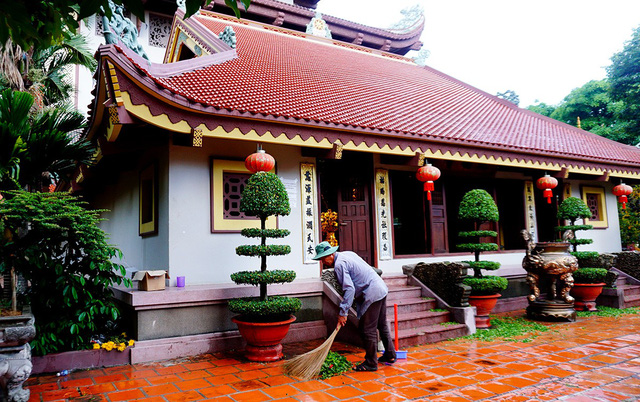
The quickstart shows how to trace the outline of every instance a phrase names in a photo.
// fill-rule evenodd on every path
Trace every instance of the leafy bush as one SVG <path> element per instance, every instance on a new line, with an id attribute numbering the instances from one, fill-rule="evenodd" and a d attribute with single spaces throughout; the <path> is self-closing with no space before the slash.
<path id="1" fill-rule="evenodd" d="M 245 237 L 252 238 L 259 238 L 263 237 L 270 238 L 283 238 L 289 235 L 290 231 L 286 229 L 266 229 L 250 228 L 246 228 L 241 230 L 241 235 Z"/>
<path id="2" fill-rule="evenodd" d="M 462 231 L 458 233 L 459 237 L 465 238 L 468 237 L 497 237 L 497 234 L 498 235 L 496 231 L 486 230 L 479 230 L 477 231 Z"/>
<path id="3" fill-rule="evenodd" d="M 500 263 L 492 261 L 463 261 L 463 262 L 468 264 L 471 268 L 475 269 L 488 270 L 496 270 L 500 268 Z"/>
<path id="4" fill-rule="evenodd" d="M 497 293 L 507 287 L 509 282 L 504 278 L 493 276 L 483 276 L 481 270 L 497 270 L 500 266 L 499 262 L 485 261 L 480 261 L 480 252 L 495 251 L 500 247 L 495 243 L 486 243 L 480 241 L 482 237 L 497 237 L 497 231 L 478 229 L 482 224 L 488 222 L 497 222 L 499 218 L 497 205 L 489 193 L 481 189 L 474 189 L 465 194 L 460 204 L 458 218 L 473 224 L 473 230 L 459 232 L 459 236 L 466 239 L 471 238 L 476 241 L 456 245 L 460 250 L 472 252 L 475 257 L 474 261 L 467 262 L 474 272 L 473 278 L 465 278 L 462 283 L 471 286 L 471 295 L 485 295 Z"/>
<path id="5" fill-rule="evenodd" d="M 267 172 L 257 172 L 249 178 L 243 191 L 239 209 L 247 215 L 260 217 L 265 219 L 269 216 L 278 215 L 288 215 L 290 212 L 290 207 L 287 192 L 278 176 L 273 173 Z"/>
<path id="6" fill-rule="evenodd" d="M 490 295 L 498 293 L 504 290 L 508 287 L 508 283 L 507 279 L 499 276 L 484 276 L 480 277 L 468 277 L 463 279 L 462 283 L 471 287 L 471 295 Z"/>
<path id="7" fill-rule="evenodd" d="M 335 352 L 329 351 L 327 356 L 321 367 L 319 374 L 320 379 L 326 379 L 349 371 L 352 369 L 352 365 L 347 358 Z"/>
<path id="8" fill-rule="evenodd" d="M 109 331 L 120 316 L 120 312 L 112 296 L 110 286 L 117 284 L 131 285 L 131 281 L 123 276 L 126 272 L 123 266 L 112 261 L 113 257 L 122 258 L 121 252 L 107 243 L 107 235 L 98 227 L 100 211 L 85 210 L 83 202 L 66 193 L 30 193 L 22 191 L 4 193 L 5 199 L 0 202 L 0 217 L 5 228 L 10 235 L 0 239 L 0 262 L 4 271 L 9 270 L 13 266 L 18 274 L 31 283 L 26 293 L 21 296 L 23 303 L 30 304 L 35 317 L 36 337 L 31 343 L 34 353 L 38 355 L 87 348 L 92 335 Z"/>
<path id="9" fill-rule="evenodd" d="M 244 256 L 263 256 L 286 255 L 291 252 L 291 247 L 287 245 L 244 245 L 236 247 L 236 254 Z"/>
<path id="10" fill-rule="evenodd" d="M 250 177 L 243 191 L 239 208 L 247 215 L 260 217 L 261 227 L 241 230 L 241 234 L 245 237 L 261 239 L 261 245 L 241 245 L 236 248 L 236 254 L 242 256 L 257 256 L 261 258 L 260 271 L 244 271 L 232 274 L 231 279 L 238 284 L 250 284 L 260 287 L 260 298 L 242 298 L 229 300 L 229 310 L 242 316 L 242 320 L 256 322 L 271 322 L 284 320 L 301 308 L 301 301 L 296 298 L 277 296 L 267 297 L 267 284 L 292 282 L 296 276 L 295 271 L 285 270 L 267 270 L 267 256 L 285 255 L 291 253 L 291 247 L 287 245 L 266 245 L 266 238 L 281 238 L 289 235 L 291 231 L 284 229 L 266 229 L 266 220 L 269 216 L 278 215 L 288 215 L 290 211 L 289 199 L 283 184 L 276 174 L 260 171 Z"/>
<path id="11" fill-rule="evenodd" d="M 591 284 L 604 283 L 607 276 L 608 270 L 603 268 L 580 268 L 572 274 L 574 279 L 575 283 L 587 284 Z"/>
<path id="12" fill-rule="evenodd" d="M 618 206 L 618 211 L 620 219 L 620 224 L 621 242 L 624 248 L 628 245 L 635 245 L 640 243 L 640 186 L 633 186 L 633 192 L 628 197 L 628 202 L 624 210 L 620 204 Z"/>
<path id="13" fill-rule="evenodd" d="M 558 206 L 557 219 L 565 219 L 570 221 L 570 225 L 557 226 L 555 229 L 562 232 L 568 230 L 572 231 L 573 237 L 567 241 L 573 246 L 573 252 L 577 251 L 577 245 L 591 244 L 594 240 L 590 239 L 578 239 L 576 235 L 577 231 L 593 229 L 593 225 L 575 225 L 576 219 L 581 219 L 590 218 L 592 215 L 591 211 L 582 199 L 575 197 L 568 197 Z"/>
<path id="14" fill-rule="evenodd" d="M 285 283 L 292 282 L 296 276 L 296 272 L 289 270 L 268 270 L 266 271 L 243 271 L 231 274 L 231 279 L 237 284 L 248 284 L 256 286 L 262 283 L 270 284 L 279 283 Z"/>
<path id="15" fill-rule="evenodd" d="M 233 312 L 242 315 L 244 320 L 252 322 L 268 322 L 286 320 L 292 314 L 299 310 L 301 306 L 301 302 L 299 298 L 295 298 L 280 296 L 268 296 L 263 300 L 256 298 L 240 298 L 229 300 L 229 309 Z"/>

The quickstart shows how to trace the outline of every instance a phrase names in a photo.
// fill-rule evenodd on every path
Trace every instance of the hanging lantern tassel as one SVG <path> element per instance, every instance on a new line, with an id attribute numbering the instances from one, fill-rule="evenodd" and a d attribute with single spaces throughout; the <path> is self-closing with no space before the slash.
<path id="1" fill-rule="evenodd" d="M 633 188 L 630 186 L 623 183 L 621 183 L 621 184 L 614 187 L 613 190 L 614 195 L 618 197 L 618 201 L 622 204 L 622 208 L 626 210 L 626 204 L 628 201 L 627 195 L 631 194 L 633 192 Z"/>
<path id="2" fill-rule="evenodd" d="M 426 164 L 428 165 L 420 167 L 416 175 L 417 179 L 424 182 L 424 191 L 427 192 L 427 199 L 431 202 L 431 192 L 434 191 L 434 181 L 440 177 L 441 173 L 439 169 L 431 164 Z"/>
<path id="3" fill-rule="evenodd" d="M 558 180 L 545 173 L 545 176 L 541 177 L 536 184 L 538 188 L 543 190 L 543 197 L 547 198 L 547 203 L 551 205 L 551 199 L 553 195 L 552 189 L 558 185 Z"/>

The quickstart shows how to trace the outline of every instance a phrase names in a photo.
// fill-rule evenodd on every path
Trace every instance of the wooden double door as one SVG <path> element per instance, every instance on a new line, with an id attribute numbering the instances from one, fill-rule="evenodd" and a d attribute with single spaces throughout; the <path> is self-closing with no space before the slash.
<path id="1" fill-rule="evenodd" d="M 374 263 L 373 252 L 372 223 L 372 198 L 373 163 L 370 155 L 347 154 L 340 160 L 326 160 L 319 162 L 322 205 L 323 212 L 330 208 L 338 213 L 338 230 L 336 234 L 341 251 L 353 251 L 370 264 Z"/>

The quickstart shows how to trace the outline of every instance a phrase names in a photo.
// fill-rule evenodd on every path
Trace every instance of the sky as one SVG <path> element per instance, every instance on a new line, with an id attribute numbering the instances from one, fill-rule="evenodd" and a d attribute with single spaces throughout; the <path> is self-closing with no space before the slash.
<path id="1" fill-rule="evenodd" d="M 387 28 L 402 19 L 401 10 L 417 4 L 422 6 L 425 16 L 425 27 L 421 39 L 430 54 L 426 61 L 427 65 L 493 95 L 512 89 L 519 95 L 521 108 L 539 102 L 557 106 L 573 89 L 580 87 L 589 81 L 604 79 L 612 56 L 623 49 L 625 42 L 630 40 L 633 30 L 640 25 L 640 0 L 380 0 L 320 0 L 317 10 L 322 13 L 376 27 Z"/>

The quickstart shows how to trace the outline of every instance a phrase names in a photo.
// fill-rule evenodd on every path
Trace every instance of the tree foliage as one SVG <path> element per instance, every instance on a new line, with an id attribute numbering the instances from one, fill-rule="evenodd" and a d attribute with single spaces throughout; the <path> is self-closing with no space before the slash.
<path id="1" fill-rule="evenodd" d="M 627 143 L 636 144 L 640 138 L 640 26 L 634 30 L 630 40 L 626 42 L 622 51 L 615 54 L 611 57 L 612 63 L 607 69 L 608 78 L 610 82 L 610 92 L 612 100 L 623 102 L 625 106 L 619 113 L 620 118 L 627 123 L 626 130 L 629 136 L 635 140 Z"/>
<path id="2" fill-rule="evenodd" d="M 108 17 L 111 17 L 111 12 L 108 6 L 108 0 L 77 1 L 65 0 L 50 1 L 44 0 L 25 0 L 13 2 L 4 1 L 0 3 L 0 44 L 4 44 L 10 39 L 24 50 L 34 47 L 45 47 L 57 44 L 64 38 L 77 31 L 81 20 L 97 13 L 104 9 Z M 144 8 L 145 0 L 114 0 L 115 4 L 123 4 L 131 13 L 144 21 Z M 186 18 L 197 12 L 201 6 L 210 4 L 211 0 L 185 0 Z M 240 13 L 236 0 L 225 0 L 225 4 L 233 9 L 239 19 Z M 246 10 L 249 6 L 251 0 L 240 0 Z"/>
<path id="3" fill-rule="evenodd" d="M 120 312 L 112 296 L 110 286 L 117 284 L 131 285 L 130 280 L 125 278 L 125 267 L 111 260 L 122 257 L 120 251 L 107 243 L 106 234 L 98 227 L 100 211 L 88 211 L 77 198 L 65 193 L 31 193 L 23 191 L 3 192 L 4 198 L 0 203 L 0 228 L 4 234 L 0 241 L 0 266 L 4 272 L 12 267 L 31 285 L 23 296 L 23 303 L 30 304 L 36 320 L 36 338 L 31 344 L 36 355 L 88 348 L 91 336 L 106 332 L 120 317 Z"/>
<path id="4" fill-rule="evenodd" d="M 620 225 L 621 241 L 623 246 L 640 244 L 640 186 L 634 186 L 633 191 L 628 197 L 628 202 L 623 210 L 621 205 L 618 205 L 618 209 L 620 220 Z"/>

